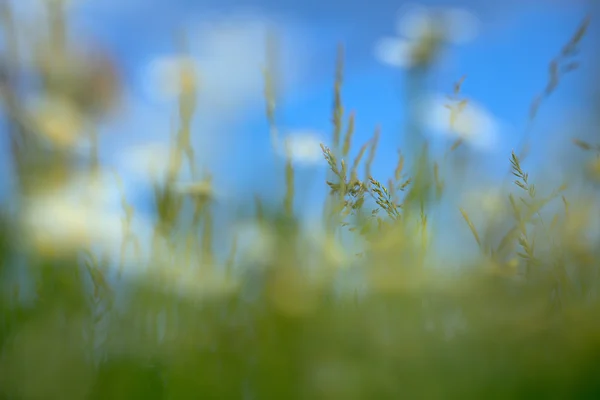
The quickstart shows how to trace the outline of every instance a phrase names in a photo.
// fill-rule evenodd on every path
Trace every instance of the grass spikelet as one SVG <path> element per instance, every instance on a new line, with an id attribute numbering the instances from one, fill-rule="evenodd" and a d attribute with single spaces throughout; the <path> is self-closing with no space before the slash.
<path id="1" fill-rule="evenodd" d="M 423 258 L 426 253 L 428 245 L 429 240 L 428 227 L 428 219 L 423 206 L 421 207 L 420 220 L 421 242 L 421 247 Z M 421 265 L 423 265 L 422 259 L 421 261 Z"/>
<path id="2" fill-rule="evenodd" d="M 513 150 L 510 160 L 512 168 L 512 174 L 519 179 L 514 181 L 515 185 L 524 190 L 528 193 L 531 198 L 535 198 L 535 186 L 529 183 L 528 178 L 528 174 L 524 172 L 521 167 L 520 161 Z"/>
<path id="3" fill-rule="evenodd" d="M 381 127 L 377 126 L 374 133 L 373 137 L 371 141 L 371 146 L 369 147 L 369 151 L 365 166 L 365 181 L 368 181 L 371 177 L 371 167 L 374 160 L 380 136 L 380 128 Z"/>
<path id="4" fill-rule="evenodd" d="M 121 204 L 124 214 L 122 221 L 123 227 L 123 240 L 121 246 L 120 252 L 119 269 L 118 267 L 119 274 L 122 274 L 124 269 L 125 263 L 126 252 L 129 246 L 133 246 L 134 256 L 139 260 L 141 256 L 141 252 L 139 240 L 135 235 L 132 228 L 134 213 L 134 208 L 127 200 L 123 182 L 119 174 L 115 172 L 115 177 L 119 191 L 121 195 Z"/>
<path id="5" fill-rule="evenodd" d="M 269 124 L 270 133 L 272 146 L 277 147 L 279 144 L 279 139 L 276 121 L 276 116 L 277 86 L 276 77 L 278 53 L 278 46 L 277 37 L 274 32 L 269 32 L 266 41 L 266 65 L 263 69 L 263 73 L 264 85 L 263 90 L 265 101 L 265 109 L 267 120 Z"/>
<path id="6" fill-rule="evenodd" d="M 572 139 L 572 142 L 578 147 L 586 151 L 594 150 L 599 151 L 600 151 L 600 146 L 595 146 L 585 141 L 578 139 Z"/>
<path id="7" fill-rule="evenodd" d="M 348 156 L 350 150 L 352 139 L 354 133 L 355 119 L 355 114 L 356 113 L 352 112 L 349 118 L 348 125 L 345 137 L 344 136 L 344 141 L 342 151 L 342 157 L 344 158 Z"/>
<path id="8" fill-rule="evenodd" d="M 344 63 L 344 48 L 341 44 L 338 45 L 337 56 L 335 71 L 334 93 L 332 122 L 333 124 L 333 145 L 334 151 L 338 152 L 342 128 L 342 121 L 344 113 L 344 110 L 342 102 L 341 92 L 343 83 Z"/>
<path id="9" fill-rule="evenodd" d="M 194 150 L 191 143 L 192 125 L 193 116 L 196 110 L 198 90 L 198 79 L 197 72 L 193 64 L 189 59 L 189 55 L 187 39 L 185 35 L 181 35 L 179 39 L 179 44 L 181 51 L 185 58 L 180 64 L 179 69 L 179 110 L 180 124 L 178 133 L 176 137 L 176 143 L 174 147 L 175 158 L 182 158 L 185 154 L 191 173 L 195 174 L 196 171 Z"/>
<path id="10" fill-rule="evenodd" d="M 463 75 L 459 80 L 454 83 L 453 92 L 454 95 L 457 96 L 460 94 L 462 87 L 463 84 L 466 78 L 466 75 Z"/>
<path id="11" fill-rule="evenodd" d="M 444 182 L 441 180 L 439 170 L 439 164 L 436 162 L 433 169 L 435 186 L 436 192 L 436 196 L 439 200 L 441 197 L 443 193 L 444 186 Z"/>
<path id="12" fill-rule="evenodd" d="M 394 171 L 394 179 L 398 182 L 402 179 L 402 175 L 404 167 L 404 164 L 405 160 L 403 155 L 399 149 L 398 152 L 398 159 L 395 170 Z"/>
<path id="13" fill-rule="evenodd" d="M 232 240 L 230 248 L 227 259 L 225 263 L 225 274 L 227 279 L 231 279 L 233 275 L 233 270 L 235 265 L 237 250 L 238 237 L 234 233 Z"/>
<path id="14" fill-rule="evenodd" d="M 213 242 L 213 217 L 210 208 L 206 207 L 204 211 L 202 231 L 202 241 L 201 245 L 203 261 L 203 268 L 212 268 L 214 263 Z"/>
<path id="15" fill-rule="evenodd" d="M 342 200 L 344 195 L 345 197 L 347 185 L 346 182 L 347 169 L 346 165 L 345 160 L 342 159 L 340 163 L 341 168 L 340 169 L 340 180 L 339 184 L 340 186 L 340 193 L 342 196 Z"/>
<path id="16" fill-rule="evenodd" d="M 449 150 L 451 152 L 453 152 L 454 151 L 464 143 L 464 140 L 462 139 L 458 139 L 454 141 Z"/>
<path id="17" fill-rule="evenodd" d="M 533 122 L 537 116 L 542 103 L 555 91 L 564 75 L 569 73 L 578 67 L 578 62 L 573 60 L 577 53 L 578 47 L 587 32 L 590 21 L 590 17 L 586 16 L 580 24 L 576 31 L 567 43 L 563 47 L 561 51 L 550 63 L 548 69 L 548 79 L 546 85 L 540 94 L 535 96 L 530 106 L 528 127 L 527 127 L 520 144 L 520 158 L 526 157 L 529 151 L 529 137 L 533 126 Z"/>
<path id="18" fill-rule="evenodd" d="M 285 185 L 286 189 L 284 201 L 284 210 L 288 216 L 293 216 L 293 204 L 295 191 L 294 178 L 294 169 L 292 163 L 291 157 L 292 156 L 288 155 L 285 168 Z"/>
<path id="19" fill-rule="evenodd" d="M 368 147 L 369 143 L 370 142 L 366 142 L 360 147 L 359 151 L 352 164 L 350 171 L 350 179 L 351 183 L 358 181 L 358 168 L 363 157 Z"/>
<path id="20" fill-rule="evenodd" d="M 531 105 L 530 112 L 530 120 L 534 119 L 537 115 L 541 102 L 552 94 L 558 85 L 562 77 L 567 73 L 572 71 L 577 67 L 577 63 L 571 59 L 577 54 L 578 47 L 581 41 L 587 32 L 590 21 L 590 17 L 586 16 L 580 24 L 576 31 L 567 43 L 563 47 L 560 53 L 550 62 L 548 72 L 548 80 L 544 89 L 534 100 Z"/>
<path id="21" fill-rule="evenodd" d="M 337 166 L 337 161 L 331 150 L 326 146 L 322 144 L 320 146 L 323 153 L 324 157 L 330 168 L 330 169 L 336 176 L 341 177 L 341 174 Z"/>
<path id="22" fill-rule="evenodd" d="M 460 211 L 465 221 L 469 227 L 469 228 L 479 247 L 483 250 L 482 245 L 479 234 L 478 234 L 477 230 L 469 217 L 467 213 L 464 209 L 460 208 Z"/>
<path id="23" fill-rule="evenodd" d="M 388 214 L 388 216 L 394 220 L 397 220 L 401 218 L 400 208 L 393 200 L 392 196 L 386 187 L 378 181 L 373 178 L 368 178 L 371 185 L 371 192 L 376 204 Z"/>
<path id="24" fill-rule="evenodd" d="M 264 206 L 262 201 L 258 195 L 254 195 L 254 201 L 255 215 L 258 223 L 262 223 L 264 221 L 265 217 Z"/>
<path id="25" fill-rule="evenodd" d="M 566 197 L 564 195 L 562 196 L 561 197 L 564 207 L 565 213 L 565 217 L 568 218 L 569 218 L 569 203 Z"/>

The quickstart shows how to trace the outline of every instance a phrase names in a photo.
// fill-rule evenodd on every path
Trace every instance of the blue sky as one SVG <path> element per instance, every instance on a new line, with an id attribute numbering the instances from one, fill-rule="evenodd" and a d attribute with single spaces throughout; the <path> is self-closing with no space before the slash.
<path id="1" fill-rule="evenodd" d="M 355 150 L 371 136 L 376 125 L 381 125 L 382 133 L 374 175 L 386 181 L 396 161 L 396 149 L 402 146 L 400 132 L 403 122 L 401 95 L 404 82 L 401 70 L 379 63 L 372 53 L 377 38 L 394 34 L 395 14 L 401 5 L 397 2 L 323 1 L 228 0 L 82 1 L 73 11 L 71 22 L 77 38 L 91 36 L 102 42 L 117 55 L 125 80 L 126 106 L 121 114 L 103 127 L 103 161 L 120 167 L 127 149 L 133 149 L 146 142 L 166 140 L 175 104 L 153 100 L 143 85 L 142 74 L 147 63 L 157 56 L 173 54 L 173 30 L 183 26 L 190 34 L 192 55 L 205 60 L 213 56 L 227 59 L 211 63 L 207 79 L 212 79 L 207 92 L 202 93 L 195 125 L 196 143 L 200 157 L 233 197 L 255 190 L 274 196 L 282 196 L 283 161 L 272 154 L 261 94 L 260 66 L 264 50 L 260 41 L 265 21 L 278 27 L 282 40 L 283 92 L 279 103 L 278 118 L 283 130 L 307 129 L 319 132 L 327 142 L 330 130 L 333 76 L 336 46 L 340 41 L 345 45 L 347 57 L 343 96 L 346 110 L 356 110 Z M 545 2 L 532 0 L 486 1 L 469 0 L 458 3 L 444 2 L 422 3 L 465 7 L 475 12 L 481 22 L 480 34 L 473 43 L 448 47 L 446 56 L 429 81 L 431 92 L 450 93 L 454 81 L 467 74 L 462 93 L 488 108 L 502 124 L 501 139 L 495 151 L 475 157 L 477 167 L 470 173 L 475 177 L 502 176 L 508 166 L 508 157 L 525 125 L 531 99 L 546 85 L 548 64 L 576 29 L 589 8 L 587 2 L 560 0 Z M 535 136 L 539 143 L 547 143 L 550 134 L 543 129 L 555 127 L 587 111 L 582 94 L 595 62 L 592 52 L 599 36 L 596 21 L 592 21 L 591 30 L 582 47 L 583 67 L 562 82 L 557 92 L 541 110 Z M 325 193 L 323 166 L 298 170 L 299 203 L 314 211 Z M 147 188 L 135 186 L 131 180 L 129 193 L 140 205 L 147 204 Z M 36 1 L 17 1 L 22 16 L 30 16 Z M 253 17 L 240 22 L 232 17 L 241 9 L 251 10 Z M 216 42 L 229 46 L 223 52 L 212 48 Z M 237 84 L 243 85 L 244 97 L 236 98 Z M 206 22 L 217 25 L 202 28 Z M 212 28 L 221 33 L 211 36 Z M 432 138 L 439 146 L 442 139 Z"/>

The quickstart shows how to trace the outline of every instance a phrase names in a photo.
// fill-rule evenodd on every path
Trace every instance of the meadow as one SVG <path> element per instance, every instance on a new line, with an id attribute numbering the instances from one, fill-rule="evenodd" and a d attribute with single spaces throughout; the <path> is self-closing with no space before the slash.
<path id="1" fill-rule="evenodd" d="M 590 399 L 600 397 L 599 240 L 592 216 L 599 207 L 600 145 L 575 136 L 565 145 L 580 149 L 578 160 L 564 159 L 568 178 L 558 183 L 554 177 L 528 173 L 528 155 L 536 150 L 525 131 L 521 146 L 506 156 L 506 176 L 490 213 L 476 221 L 467 205 L 454 209 L 471 235 L 464 248 L 477 247 L 477 258 L 466 258 L 462 268 L 444 269 L 445 256 L 432 245 L 436 234 L 435 213 L 453 190 L 463 190 L 459 166 L 469 162 L 465 139 L 460 137 L 439 155 L 431 150 L 416 118 L 405 123 L 406 147 L 399 150 L 397 166 L 386 176 L 372 176 L 381 131 L 375 130 L 367 143 L 354 143 L 354 114 L 344 108 L 344 46 L 340 45 L 332 78 L 331 142 L 319 148 L 328 170 L 320 227 L 308 228 L 294 210 L 299 186 L 293 151 L 281 138 L 278 123 L 278 97 L 275 52 L 265 54 L 264 101 L 272 146 L 288 151 L 281 175 L 285 183 L 284 198 L 266 198 L 259 193 L 247 193 L 230 215 L 243 215 L 254 241 L 245 247 L 235 239 L 225 243 L 214 233 L 222 224 L 213 211 L 218 200 L 209 173 L 200 173 L 191 139 L 196 133 L 192 122 L 203 83 L 184 57 L 178 66 L 177 111 L 165 170 L 153 180 L 153 218 L 141 233 L 132 227 L 138 211 L 123 192 L 118 216 L 102 209 L 103 179 L 120 180 L 100 163 L 95 126 L 118 103 L 119 81 L 108 60 L 70 47 L 60 8 L 49 8 L 46 34 L 32 41 L 36 92 L 42 100 L 34 104 L 25 101 L 19 82 L 19 50 L 10 7 L 0 3 L 4 43 L 0 79 L 3 108 L 3 136 L 10 154 L 11 191 L 0 208 L 0 399 L 230 399 L 507 398 Z M 547 98 L 560 89 L 564 75 L 577 74 L 578 48 L 592 20 L 586 18 L 549 63 L 547 85 L 532 102 L 530 118 L 533 125 Z M 406 98 L 416 97 L 443 38 L 433 33 L 415 43 Z M 460 90 L 467 77 L 449 83 L 450 126 L 470 106 Z M 194 182 L 181 182 L 182 170 L 192 171 Z M 126 273 L 131 267 L 141 272 L 134 279 Z M 350 275 L 359 277 L 360 284 L 347 283 Z"/>

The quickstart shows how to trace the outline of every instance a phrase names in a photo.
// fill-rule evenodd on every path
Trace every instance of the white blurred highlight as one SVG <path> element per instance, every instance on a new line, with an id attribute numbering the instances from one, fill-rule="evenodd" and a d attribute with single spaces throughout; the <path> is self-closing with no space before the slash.
<path id="1" fill-rule="evenodd" d="M 276 240 L 274 233 L 268 226 L 254 221 L 244 221 L 234 225 L 233 234 L 237 241 L 237 246 L 239 253 L 248 264 L 268 264 L 273 258 L 275 250 Z"/>
<path id="2" fill-rule="evenodd" d="M 479 19 L 471 12 L 463 8 L 445 7 L 427 7 L 415 4 L 410 4 L 401 8 L 398 14 L 396 25 L 396 30 L 399 35 L 411 40 L 419 40 L 434 30 L 441 30 L 446 42 L 457 44 L 465 44 L 475 39 L 479 33 L 480 25 Z"/>
<path id="3" fill-rule="evenodd" d="M 445 11 L 446 18 L 448 39 L 451 43 L 460 44 L 465 44 L 474 40 L 478 36 L 480 28 L 480 22 L 476 15 L 464 9 L 449 9 Z"/>
<path id="4" fill-rule="evenodd" d="M 169 172 L 171 166 L 170 161 L 172 154 L 172 150 L 168 143 L 154 141 L 122 149 L 117 155 L 117 164 L 119 169 L 128 179 L 138 183 L 152 183 L 159 179 L 163 179 L 165 174 Z"/>
<path id="5" fill-rule="evenodd" d="M 396 23 L 396 32 L 407 39 L 416 40 L 421 38 L 427 32 L 433 29 L 433 23 L 429 9 L 423 6 L 415 4 L 409 4 L 400 9 Z"/>
<path id="6" fill-rule="evenodd" d="M 404 68 L 412 66 L 413 62 L 411 55 L 413 47 L 412 48 L 412 43 L 405 39 L 392 37 L 386 37 L 381 39 L 376 43 L 374 52 L 377 59 L 385 64 L 397 67 Z"/>
<path id="7" fill-rule="evenodd" d="M 400 9 L 396 23 L 396 31 L 398 36 L 381 38 L 375 43 L 374 55 L 382 63 L 401 68 L 410 68 L 420 63 L 432 61 L 432 57 L 440 50 L 436 47 L 440 44 L 465 44 L 475 39 L 479 32 L 480 23 L 477 17 L 467 10 L 458 8 L 425 7 L 418 5 L 410 4 Z"/>
<path id="8" fill-rule="evenodd" d="M 202 109 L 213 118 L 218 117 L 227 120 L 231 119 L 230 111 L 249 105 L 252 101 L 262 99 L 263 83 L 262 71 L 265 61 L 267 35 L 272 32 L 285 41 L 284 53 L 280 55 L 285 63 L 286 79 L 296 79 L 302 67 L 301 50 L 298 45 L 300 36 L 288 26 L 271 20 L 267 17 L 256 13 L 240 13 L 226 16 L 217 16 L 217 18 L 200 20 L 190 25 L 187 36 L 195 39 L 190 42 L 189 56 L 185 57 L 175 54 L 158 54 L 147 62 L 140 72 L 143 89 L 149 97 L 155 101 L 171 100 L 173 93 L 173 82 L 178 79 L 176 75 L 177 64 L 183 60 L 192 62 L 200 77 L 199 98 Z M 292 55 L 295 62 L 288 62 Z"/>
<path id="9" fill-rule="evenodd" d="M 181 84 L 181 75 L 183 68 L 191 66 L 196 71 L 199 67 L 196 61 L 185 57 L 171 56 L 159 56 L 149 62 L 142 73 L 142 85 L 147 94 L 153 101 L 160 102 L 168 100 L 172 101 L 176 99 L 180 92 Z"/>
<path id="10" fill-rule="evenodd" d="M 121 245 L 122 233 L 122 213 L 119 201 L 120 196 L 115 185 L 109 183 L 110 176 L 104 175 L 94 178 L 87 175 L 82 175 L 74 178 L 69 185 L 56 192 L 48 193 L 42 193 L 24 201 L 22 215 L 22 226 L 26 234 L 27 242 L 43 255 L 50 256 L 60 256 L 75 250 L 99 245 L 105 249 L 116 250 Z"/>
<path id="11" fill-rule="evenodd" d="M 283 158 L 290 157 L 292 162 L 293 163 L 302 166 L 318 165 L 324 162 L 322 151 L 320 145 L 325 142 L 322 137 L 317 132 L 309 130 L 297 130 L 289 133 L 284 137 L 282 143 L 278 145 L 276 150 L 279 156 Z"/>
<path id="12" fill-rule="evenodd" d="M 508 196 L 498 187 L 486 187 L 484 186 L 470 189 L 462 194 L 461 203 L 462 207 L 466 210 L 471 220 L 479 226 L 486 223 L 492 225 L 500 222 L 504 220 L 508 213 Z"/>
<path id="13" fill-rule="evenodd" d="M 447 107 L 450 103 L 446 96 L 437 95 L 433 95 L 428 98 L 421 101 L 420 106 L 421 123 L 434 133 L 454 139 L 461 138 L 468 145 L 478 150 L 485 151 L 489 151 L 494 149 L 498 142 L 499 137 L 500 123 L 491 112 L 482 106 L 470 100 L 467 103 L 466 107 L 453 115 L 453 111 Z"/>
<path id="14" fill-rule="evenodd" d="M 168 146 L 169 131 L 164 128 L 170 124 L 175 128 L 180 124 L 170 110 L 176 101 L 178 64 L 183 60 L 192 64 L 198 80 L 196 116 L 193 120 L 191 139 L 195 152 L 195 157 L 204 167 L 214 171 L 222 170 L 229 157 L 234 157 L 236 152 L 247 150 L 239 148 L 239 136 L 247 133 L 237 125 L 248 116 L 264 110 L 264 81 L 263 70 L 265 66 L 266 42 L 269 33 L 274 33 L 281 41 L 279 59 L 281 68 L 284 72 L 279 83 L 288 90 L 299 81 L 309 58 L 304 57 L 306 36 L 297 31 L 293 24 L 256 13 L 211 15 L 190 21 L 184 28 L 189 39 L 189 48 L 185 55 L 166 52 L 151 55 L 139 69 L 137 82 L 144 99 L 131 98 L 135 105 L 134 126 L 129 122 L 123 131 L 144 132 L 144 141 L 161 142 Z M 161 170 L 165 168 L 163 160 L 154 158 L 160 164 L 154 169 Z M 229 177 L 218 177 L 223 184 L 229 186 L 232 182 L 224 182 Z M 118 159 L 128 159 L 128 154 L 119 154 Z M 133 164 L 116 160 L 121 164 Z M 188 167 L 184 159 L 184 171 Z"/>
<path id="15" fill-rule="evenodd" d="M 75 147 L 80 141 L 87 122 L 76 106 L 63 97 L 41 96 L 32 100 L 29 105 L 33 123 L 42 137 L 48 142 L 55 146 L 65 149 L 70 149 Z"/>

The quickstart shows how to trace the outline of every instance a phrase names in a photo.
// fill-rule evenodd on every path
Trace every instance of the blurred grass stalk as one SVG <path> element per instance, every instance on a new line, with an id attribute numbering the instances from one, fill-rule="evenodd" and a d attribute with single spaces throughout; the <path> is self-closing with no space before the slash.
<path id="1" fill-rule="evenodd" d="M 561 185 L 544 196 L 515 152 L 509 157 L 515 192 L 505 190 L 501 220 L 482 228 L 465 207 L 458 210 L 466 222 L 462 229 L 470 232 L 481 254 L 460 276 L 434 267 L 447 261 L 432 245 L 435 231 L 430 216 L 451 189 L 453 175 L 430 153 L 413 106 L 422 94 L 436 37 L 422 43 L 433 48 L 418 52 L 421 61 L 408 74 L 406 143 L 392 175 L 386 182 L 371 175 L 381 129 L 350 158 L 355 130 L 355 113 L 345 113 L 342 99 L 344 48 L 339 48 L 334 81 L 331 148 L 321 145 L 328 169 L 323 232 L 306 232 L 296 214 L 296 171 L 288 151 L 284 166 L 285 192 L 281 207 L 265 207 L 266 199 L 256 196 L 250 251 L 243 251 L 236 235 L 230 245 L 216 242 L 211 173 L 199 173 L 192 144 L 193 118 L 202 86 L 182 39 L 177 126 L 172 133 L 169 166 L 154 184 L 155 218 L 149 249 L 133 229 L 134 208 L 122 192 L 122 238 L 117 276 L 110 271 L 114 261 L 97 240 L 76 230 L 73 246 L 56 258 L 53 246 L 16 248 L 21 241 L 19 226 L 7 212 L 0 222 L 0 269 L 2 284 L 0 334 L 0 395 L 9 398 L 241 398 L 328 398 L 471 397 L 525 398 L 535 396 L 579 397 L 600 394 L 596 373 L 600 326 L 594 317 L 598 311 L 598 239 L 590 235 L 596 197 L 585 198 Z M 92 178 L 100 173 L 97 136 L 86 129 L 102 116 L 104 102 L 89 101 L 70 85 L 83 85 L 95 76 L 74 74 L 75 83 L 51 59 L 37 66 L 44 85 L 39 89 L 87 122 L 50 124 L 59 135 L 43 136 L 50 126 L 32 122 L 17 85 L 19 64 L 16 28 L 6 2 L 1 10 L 7 43 L 2 83 L 5 113 L 13 134 L 13 158 L 21 188 L 16 203 L 67 188 L 76 176 Z M 274 33 L 267 47 L 265 75 L 266 114 L 274 149 L 280 144 L 276 115 L 279 94 L 276 43 Z M 71 51 L 59 2 L 50 2 L 50 31 L 47 37 L 61 56 Z M 89 232 L 100 225 L 77 225 L 92 217 L 73 206 L 70 214 L 52 213 L 60 232 L 73 224 Z M 137 263 L 150 267 L 134 282 L 123 279 L 130 245 Z M 360 295 L 358 285 L 341 294 L 335 288 L 358 267 L 365 278 Z M 84 138 L 92 140 L 91 153 L 78 159 L 72 145 Z M 195 182 L 181 186 L 180 173 L 187 165 Z M 600 153 L 597 145 L 578 140 L 577 145 L 588 152 Z M 355 241 L 341 251 L 339 242 L 350 237 Z M 92 200 L 84 205 L 89 212 L 99 213 Z M 57 168 L 61 178 L 50 179 Z M 28 266 L 26 278 L 18 269 Z M 67 139 L 56 141 L 68 130 Z"/>

